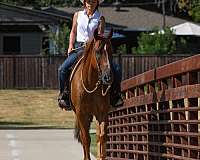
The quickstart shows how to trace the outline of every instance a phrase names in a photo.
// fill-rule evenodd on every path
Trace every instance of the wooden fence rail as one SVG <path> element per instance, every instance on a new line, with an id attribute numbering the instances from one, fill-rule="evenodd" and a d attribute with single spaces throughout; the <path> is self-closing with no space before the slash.
<path id="1" fill-rule="evenodd" d="M 28 56 L 22 56 L 0 56 L 0 89 L 8 89 L 17 88 L 21 89 L 28 88 L 58 88 L 57 70 L 59 66 L 64 60 L 65 56 L 34 56 L 36 55 Z M 134 76 L 143 72 L 162 65 L 181 59 L 190 56 L 188 55 L 178 55 L 156 56 L 146 56 L 124 55 L 119 56 L 114 56 L 114 61 L 121 64 L 123 73 L 123 79 L 126 79 L 130 77 Z"/>
<path id="2" fill-rule="evenodd" d="M 142 160 L 200 160 L 200 55 L 196 55 L 170 64 L 153 69 L 129 79 L 123 81 L 121 87 L 125 97 L 123 106 L 114 110 L 109 113 L 109 117 L 107 149 L 107 160 L 125 160 L 129 159 Z"/>

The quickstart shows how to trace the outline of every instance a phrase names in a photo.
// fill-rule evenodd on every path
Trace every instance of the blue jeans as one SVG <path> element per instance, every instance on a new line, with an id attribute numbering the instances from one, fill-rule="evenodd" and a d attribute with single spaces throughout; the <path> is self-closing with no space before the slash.
<path id="1" fill-rule="evenodd" d="M 61 66 L 59 67 L 58 72 L 59 84 L 60 92 L 62 93 L 64 91 L 65 87 L 65 81 L 70 78 L 69 77 L 71 72 L 70 73 L 70 69 L 74 63 L 75 63 L 78 58 L 83 52 L 83 47 L 82 49 L 76 50 L 71 53 L 65 60 Z M 120 85 L 122 77 L 122 73 L 121 68 L 119 64 L 113 63 L 111 61 L 111 66 L 114 76 L 114 80 L 113 80 L 111 92 L 115 93 L 113 94 L 120 92 Z"/>
<path id="2" fill-rule="evenodd" d="M 83 48 L 76 50 L 71 52 L 70 55 L 69 55 L 58 69 L 58 73 L 59 85 L 60 93 L 62 93 L 64 91 L 65 87 L 65 82 L 68 78 L 69 79 L 70 74 L 70 72 L 71 74 L 70 69 L 74 63 L 75 63 L 79 56 L 81 56 L 81 55 L 83 52 Z"/>

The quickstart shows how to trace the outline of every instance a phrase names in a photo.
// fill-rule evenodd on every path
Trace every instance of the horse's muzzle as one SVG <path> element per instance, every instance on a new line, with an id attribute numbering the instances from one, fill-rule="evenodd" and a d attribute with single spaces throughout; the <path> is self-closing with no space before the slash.
<path id="1" fill-rule="evenodd" d="M 103 72 L 102 75 L 102 84 L 105 85 L 110 85 L 112 82 L 112 78 L 111 74 L 112 76 L 111 71 L 105 71 L 107 72 Z"/>

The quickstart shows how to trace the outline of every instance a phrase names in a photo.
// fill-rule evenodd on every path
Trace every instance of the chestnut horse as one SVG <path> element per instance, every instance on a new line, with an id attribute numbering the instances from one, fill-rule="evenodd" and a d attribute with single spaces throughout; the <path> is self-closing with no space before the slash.
<path id="1" fill-rule="evenodd" d="M 84 153 L 84 160 L 90 160 L 90 144 L 91 140 L 89 134 L 90 124 L 95 115 L 97 127 L 96 125 L 97 147 L 97 160 L 105 160 L 106 154 L 106 137 L 107 115 L 111 106 L 110 105 L 110 89 L 112 82 L 113 78 L 111 70 L 110 59 L 112 55 L 112 51 L 110 39 L 111 39 L 113 33 L 111 30 L 107 37 L 102 36 L 98 35 L 97 28 L 94 33 L 94 37 L 93 40 L 87 43 L 84 52 L 84 56 L 77 68 L 75 72 L 71 81 L 71 100 L 76 119 L 76 130 L 75 135 L 80 141 L 83 147 Z"/>

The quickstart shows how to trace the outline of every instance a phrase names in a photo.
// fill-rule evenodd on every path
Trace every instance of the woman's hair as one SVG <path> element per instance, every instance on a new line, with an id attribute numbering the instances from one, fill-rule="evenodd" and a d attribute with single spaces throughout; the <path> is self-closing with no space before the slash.
<path id="1" fill-rule="evenodd" d="M 99 4 L 99 0 L 97 0 L 97 5 L 94 11 L 94 13 L 97 9 L 98 11 Z M 85 8 L 85 2 L 86 0 L 83 1 L 83 5 Z"/>

